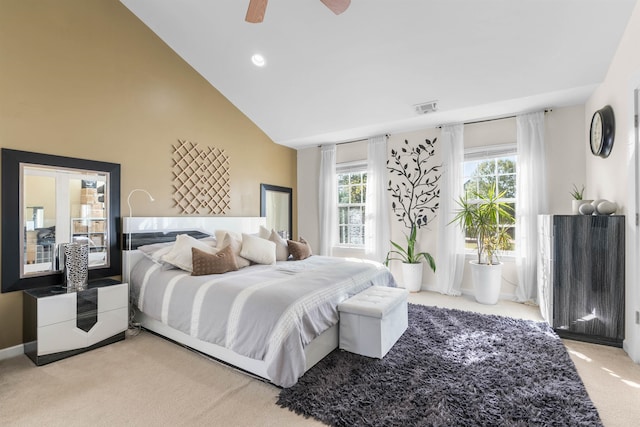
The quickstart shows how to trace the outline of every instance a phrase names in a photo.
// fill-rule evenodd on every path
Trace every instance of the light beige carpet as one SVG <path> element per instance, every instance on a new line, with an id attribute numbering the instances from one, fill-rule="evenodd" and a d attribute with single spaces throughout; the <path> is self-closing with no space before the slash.
<path id="1" fill-rule="evenodd" d="M 597 409 L 605 426 L 640 426 L 640 365 L 634 363 L 622 349 L 618 348 L 568 340 L 563 340 L 589 394 Z"/>
<path id="2" fill-rule="evenodd" d="M 275 405 L 279 389 L 220 364 L 149 333 L 145 332 L 118 343 L 40 367 L 35 367 L 25 355 L 0 361 L 0 426 L 130 426 L 157 425 L 310 426 L 323 424 L 296 415 Z M 633 363 L 621 349 L 569 341 L 565 341 L 590 396 L 598 409 L 605 426 L 635 426 L 640 418 L 640 366 Z M 496 306 L 483 306 L 466 297 L 457 298 L 422 292 L 410 297 L 411 302 L 454 308 L 536 319 L 537 308 L 502 302 Z"/>
<path id="3" fill-rule="evenodd" d="M 25 355 L 0 362 L 0 425 L 23 426 L 188 426 L 192 425 L 229 426 L 289 426 L 322 425 L 305 419 L 275 405 L 279 388 L 247 376 L 147 332 L 121 342 L 40 367 L 35 367 Z"/>

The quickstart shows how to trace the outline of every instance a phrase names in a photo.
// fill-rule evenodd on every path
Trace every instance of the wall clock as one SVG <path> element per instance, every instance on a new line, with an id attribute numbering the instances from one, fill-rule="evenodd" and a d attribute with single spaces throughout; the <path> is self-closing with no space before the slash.
<path id="1" fill-rule="evenodd" d="M 611 151 L 613 145 L 615 133 L 615 123 L 613 110 L 611 106 L 607 105 L 601 109 L 596 111 L 592 118 L 590 128 L 590 145 L 592 153 L 597 156 L 604 158 L 608 157 Z"/>

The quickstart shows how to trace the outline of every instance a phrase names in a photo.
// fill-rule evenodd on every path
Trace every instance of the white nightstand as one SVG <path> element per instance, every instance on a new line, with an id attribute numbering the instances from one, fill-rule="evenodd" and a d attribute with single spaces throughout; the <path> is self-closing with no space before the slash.
<path id="1" fill-rule="evenodd" d="M 36 365 L 41 365 L 122 340 L 128 327 L 128 284 L 109 279 L 91 281 L 86 290 L 70 292 L 64 287 L 56 286 L 25 291 L 23 298 L 23 334 L 25 354 L 33 360 Z"/>

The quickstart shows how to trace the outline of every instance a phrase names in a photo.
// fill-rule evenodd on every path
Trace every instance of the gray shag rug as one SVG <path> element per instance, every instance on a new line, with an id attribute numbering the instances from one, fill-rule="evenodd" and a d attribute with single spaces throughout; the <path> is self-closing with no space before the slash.
<path id="1" fill-rule="evenodd" d="M 334 426 L 602 426 L 601 420 L 561 340 L 546 323 L 433 307 L 409 304 L 409 325 L 407 330 L 385 357 L 381 360 L 336 350 L 307 372 L 293 387 L 281 390 L 277 404 L 307 417 L 311 417 Z"/>

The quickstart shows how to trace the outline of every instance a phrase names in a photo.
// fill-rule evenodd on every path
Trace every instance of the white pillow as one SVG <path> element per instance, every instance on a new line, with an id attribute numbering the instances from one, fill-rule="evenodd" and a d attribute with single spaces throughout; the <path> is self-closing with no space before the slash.
<path id="1" fill-rule="evenodd" d="M 276 247 L 276 261 L 286 261 L 289 257 L 289 253 L 287 241 L 280 236 L 275 230 L 271 230 L 270 236 L 268 240 L 275 243 Z"/>
<path id="2" fill-rule="evenodd" d="M 262 226 L 260 226 L 258 235 L 259 237 L 264 239 L 269 240 L 270 234 L 271 236 L 271 231 L 269 231 L 266 227 Z"/>
<path id="3" fill-rule="evenodd" d="M 263 239 L 259 237 L 242 233 L 242 249 L 240 253 L 240 256 L 258 264 L 275 264 L 276 260 L 276 244 L 271 241 Z"/>
<path id="4" fill-rule="evenodd" d="M 218 250 L 205 242 L 200 241 L 186 234 L 182 234 L 177 236 L 175 244 L 172 246 L 170 251 L 161 257 L 161 260 L 165 262 L 173 265 L 181 269 L 189 272 L 193 272 L 192 259 L 192 248 L 196 248 L 206 253 L 213 254 L 217 252 Z"/>
<path id="5" fill-rule="evenodd" d="M 209 245 L 213 247 L 217 247 L 217 241 L 215 236 L 208 236 L 206 237 L 197 239 L 201 242 L 207 243 Z"/>
<path id="6" fill-rule="evenodd" d="M 216 248 L 221 249 L 229 243 L 224 244 L 224 239 L 227 234 L 232 238 L 240 242 L 242 242 L 242 236 L 240 233 L 224 230 L 217 230 L 215 231 L 215 235 L 217 242 Z"/>
<path id="7" fill-rule="evenodd" d="M 157 263 L 161 263 L 161 258 L 170 251 L 175 242 L 176 241 L 170 241 L 172 242 L 167 242 L 151 244 L 147 245 L 139 246 L 138 249 L 140 251 L 147 257 L 153 261 Z"/>

